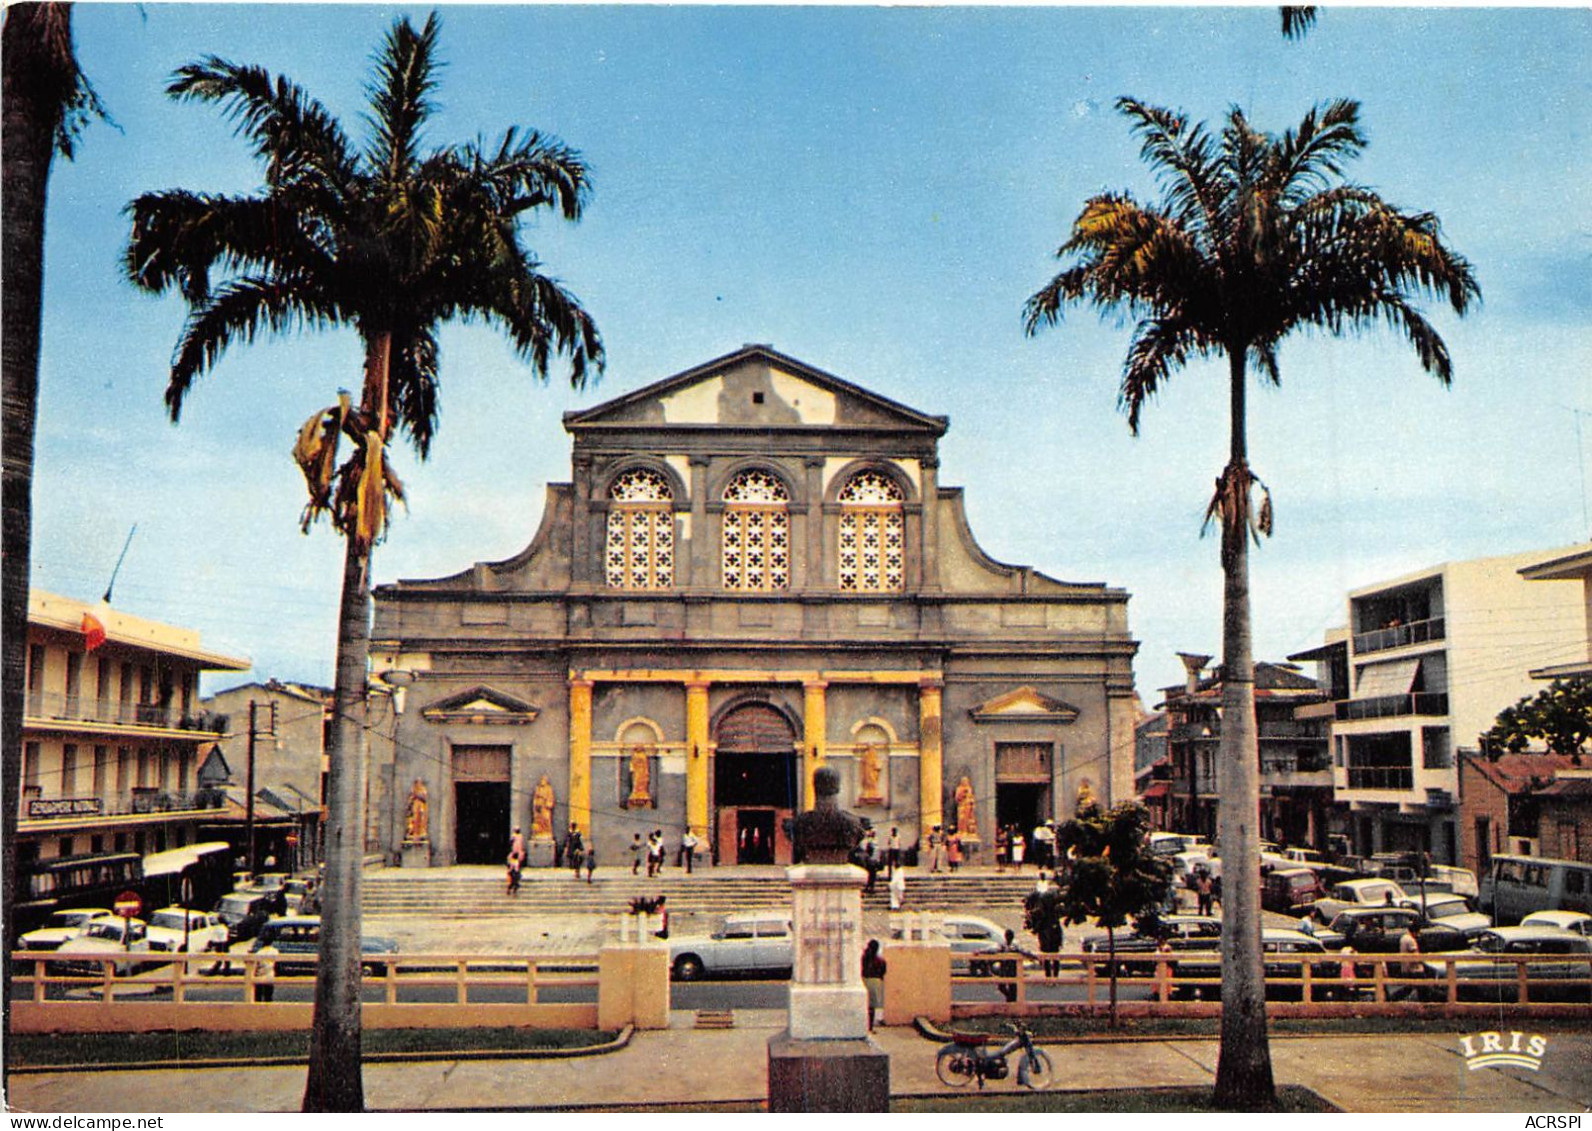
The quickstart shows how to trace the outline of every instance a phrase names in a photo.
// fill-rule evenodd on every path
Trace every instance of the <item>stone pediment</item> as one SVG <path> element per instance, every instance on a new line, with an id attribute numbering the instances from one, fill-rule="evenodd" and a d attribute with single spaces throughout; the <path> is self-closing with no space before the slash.
<path id="1" fill-rule="evenodd" d="M 469 723 L 479 725 L 521 725 L 533 722 L 540 712 L 538 708 L 520 699 L 483 685 L 441 699 L 423 708 L 421 713 L 428 721 Z"/>
<path id="2" fill-rule="evenodd" d="M 995 697 L 969 710 L 970 717 L 979 722 L 1044 722 L 1070 724 L 1079 716 L 1079 710 L 1066 702 L 1040 693 L 1030 686 L 1026 685 Z"/>
<path id="3" fill-rule="evenodd" d="M 565 414 L 565 428 L 573 432 L 601 428 L 670 427 L 837 428 L 853 427 L 924 432 L 937 436 L 945 432 L 947 418 L 925 414 L 845 381 L 763 345 L 747 345 L 740 350 L 586 410 Z"/>

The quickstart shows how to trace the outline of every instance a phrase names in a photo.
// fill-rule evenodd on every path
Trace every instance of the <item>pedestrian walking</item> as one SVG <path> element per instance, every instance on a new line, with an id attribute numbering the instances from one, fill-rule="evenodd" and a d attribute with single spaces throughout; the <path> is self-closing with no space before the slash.
<path id="1" fill-rule="evenodd" d="M 506 861 L 507 871 L 506 895 L 511 896 L 516 895 L 520 887 L 521 874 L 525 853 L 525 842 L 519 827 L 515 827 L 511 835 L 509 850 Z"/>
<path id="2" fill-rule="evenodd" d="M 585 859 L 586 881 L 589 885 L 593 883 L 593 876 L 597 862 L 597 852 L 595 843 L 585 850 Z"/>
<path id="3" fill-rule="evenodd" d="M 699 839 L 688 825 L 682 833 L 680 850 L 686 873 L 692 874 L 694 866 L 694 858 L 698 847 L 700 843 Z"/>
<path id="4" fill-rule="evenodd" d="M 1207 916 L 1213 914 L 1213 896 L 1214 888 L 1209 871 L 1202 866 L 1196 870 L 1194 886 L 1197 902 L 1197 914 Z"/>
<path id="5" fill-rule="evenodd" d="M 868 1030 L 873 1031 L 876 1013 L 883 1006 L 884 982 L 887 972 L 887 963 L 880 953 L 880 945 L 877 939 L 870 939 L 865 948 L 861 961 L 861 975 L 868 992 Z"/>
<path id="6" fill-rule="evenodd" d="M 584 847 L 582 836 L 577 825 L 572 822 L 565 839 L 564 854 L 565 864 L 572 868 L 575 880 L 579 880 L 581 867 L 583 863 Z"/>
<path id="7" fill-rule="evenodd" d="M 901 910 L 904 902 L 905 890 L 905 872 L 903 868 L 897 867 L 892 874 L 889 881 L 890 908 L 893 912 Z"/>
<path id="8" fill-rule="evenodd" d="M 950 872 L 954 873 L 958 871 L 963 858 L 960 836 L 954 832 L 946 837 L 946 847 L 948 867 Z"/>
<path id="9" fill-rule="evenodd" d="M 1418 929 L 1418 920 L 1411 919 L 1404 934 L 1400 939 L 1399 952 L 1402 956 L 1419 955 L 1421 951 Z M 1420 977 L 1424 972 L 1424 966 L 1419 962 L 1405 962 L 1398 965 L 1399 974 L 1406 979 Z M 1415 996 L 1416 985 L 1406 984 L 1398 987 L 1388 995 L 1390 1000 L 1400 1000 Z"/>
<path id="10" fill-rule="evenodd" d="M 887 879 L 894 876 L 895 871 L 899 869 L 901 862 L 901 839 L 898 827 L 892 826 L 888 840 L 887 853 Z"/>
<path id="11" fill-rule="evenodd" d="M 644 847 L 640 833 L 635 832 L 630 847 L 632 858 L 632 875 L 639 874 Z"/>
<path id="12" fill-rule="evenodd" d="M 997 827 L 995 841 L 995 854 L 997 869 L 997 873 L 1003 873 L 1009 857 L 1009 836 L 1007 830 L 1003 827 Z"/>

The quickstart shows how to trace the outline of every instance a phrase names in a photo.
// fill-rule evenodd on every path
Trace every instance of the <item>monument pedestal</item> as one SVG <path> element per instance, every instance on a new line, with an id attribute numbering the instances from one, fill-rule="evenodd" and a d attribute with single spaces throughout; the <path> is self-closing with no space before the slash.
<path id="1" fill-rule="evenodd" d="M 768 1042 L 769 1111 L 785 1112 L 881 1112 L 889 1110 L 889 1058 L 868 1036 L 868 992 L 861 978 L 862 932 L 861 889 L 867 877 L 863 870 L 848 864 L 814 864 L 788 869 L 792 886 L 795 953 L 788 1030 Z"/>
<path id="2" fill-rule="evenodd" d="M 767 1070 L 769 1112 L 888 1112 L 890 1095 L 889 1056 L 871 1038 L 799 1040 L 784 1033 L 769 1040 Z"/>
<path id="3" fill-rule="evenodd" d="M 405 868 L 428 868 L 431 864 L 431 844 L 427 841 L 406 841 L 401 846 L 401 866 Z"/>
<path id="4" fill-rule="evenodd" d="M 547 867 L 552 867 L 556 856 L 555 843 L 550 837 L 545 839 L 533 839 L 528 842 L 525 866 L 534 868 Z"/>

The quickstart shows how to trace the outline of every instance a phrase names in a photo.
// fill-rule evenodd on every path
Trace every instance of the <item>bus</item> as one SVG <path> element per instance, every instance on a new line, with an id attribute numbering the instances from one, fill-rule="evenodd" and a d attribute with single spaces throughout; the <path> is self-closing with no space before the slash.
<path id="1" fill-rule="evenodd" d="M 1496 924 L 1513 924 L 1532 912 L 1547 910 L 1570 910 L 1592 913 L 1592 864 L 1563 859 L 1502 854 L 1493 856 L 1490 869 L 1479 885 L 1478 903 L 1482 912 L 1491 916 Z"/>
<path id="2" fill-rule="evenodd" d="M 226 842 L 210 841 L 147 855 L 142 860 L 143 877 L 139 892 L 147 910 L 171 906 L 208 910 L 232 887 L 232 846 Z"/>
<path id="3" fill-rule="evenodd" d="M 68 856 L 19 863 L 15 905 L 8 916 L 9 935 L 12 939 L 43 924 L 55 911 L 83 907 L 110 907 L 117 896 L 127 891 L 140 892 L 143 879 L 143 857 L 135 852 Z"/>

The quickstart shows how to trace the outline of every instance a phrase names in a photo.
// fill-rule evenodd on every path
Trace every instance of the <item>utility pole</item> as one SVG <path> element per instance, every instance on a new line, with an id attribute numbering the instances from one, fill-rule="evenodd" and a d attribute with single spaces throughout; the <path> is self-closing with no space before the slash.
<path id="1" fill-rule="evenodd" d="M 246 840 L 248 865 L 251 877 L 258 872 L 255 837 L 255 762 L 257 715 L 257 702 L 251 698 L 249 705 L 249 719 L 247 743 L 246 802 Z"/>

